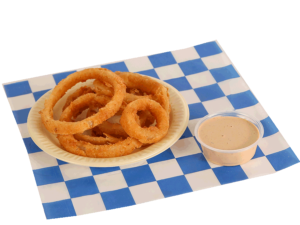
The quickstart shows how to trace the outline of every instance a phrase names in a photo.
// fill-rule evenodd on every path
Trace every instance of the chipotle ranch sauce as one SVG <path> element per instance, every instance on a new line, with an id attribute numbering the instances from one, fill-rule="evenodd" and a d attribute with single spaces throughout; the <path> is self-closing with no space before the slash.
<path id="1" fill-rule="evenodd" d="M 207 120 L 200 125 L 198 132 L 199 138 L 207 145 L 211 147 L 223 150 L 235 150 L 250 146 L 258 140 L 259 136 L 259 132 L 256 126 L 250 122 L 244 119 L 236 117 L 232 117 L 228 116 L 224 117 L 219 116 Z"/>

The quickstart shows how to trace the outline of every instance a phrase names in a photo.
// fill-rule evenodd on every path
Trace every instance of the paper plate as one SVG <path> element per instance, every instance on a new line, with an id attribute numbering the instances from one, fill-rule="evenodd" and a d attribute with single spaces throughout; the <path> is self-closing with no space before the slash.
<path id="1" fill-rule="evenodd" d="M 49 91 L 42 96 L 35 104 L 32 108 L 29 114 L 27 124 L 30 135 L 35 144 L 45 152 L 58 159 L 66 162 L 84 166 L 97 167 L 109 167 L 120 166 L 139 162 L 155 156 L 166 150 L 174 144 L 182 135 L 186 129 L 189 119 L 189 109 L 185 100 L 177 89 L 170 85 L 160 80 L 153 78 L 158 82 L 169 88 L 170 102 L 172 108 L 169 131 L 167 135 L 160 141 L 147 147 L 138 149 L 131 154 L 126 156 L 110 158 L 93 158 L 78 156 L 70 153 L 62 149 L 55 135 L 48 132 L 42 123 L 39 111 L 44 108 L 44 102 L 51 94 L 52 90 Z M 79 83 L 67 92 L 63 98 L 58 101 L 54 108 L 54 119 L 59 119 L 62 109 L 67 97 L 81 86 L 92 86 L 93 80 L 88 80 L 87 82 Z"/>

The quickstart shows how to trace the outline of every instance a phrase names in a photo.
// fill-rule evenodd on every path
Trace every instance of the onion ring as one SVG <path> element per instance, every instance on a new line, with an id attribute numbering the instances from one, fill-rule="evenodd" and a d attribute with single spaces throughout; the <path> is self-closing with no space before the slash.
<path id="1" fill-rule="evenodd" d="M 125 138 L 129 136 L 128 135 L 125 131 L 121 125 L 122 124 L 107 122 L 109 121 L 104 121 L 103 123 L 99 125 L 92 129 L 92 132 L 94 132 L 94 134 L 107 134 L 112 135 L 116 137 L 121 137 Z M 151 114 L 149 111 L 141 111 L 136 114 L 140 116 L 137 116 L 136 119 L 138 123 L 141 127 L 147 126 L 147 127 L 154 123 L 155 119 Z M 90 109 L 87 112 L 87 117 L 92 115 L 97 112 Z"/>
<path id="2" fill-rule="evenodd" d="M 108 133 L 106 134 L 112 135 L 116 137 L 121 137 L 125 138 L 129 136 L 125 131 L 121 125 L 122 124 L 115 123 L 111 123 L 107 121 L 104 121 L 104 122 L 96 127 L 94 128 L 96 129 L 103 133 Z"/>
<path id="3" fill-rule="evenodd" d="M 95 145 L 103 145 L 109 143 L 116 143 L 123 140 L 121 138 L 117 138 L 107 134 L 103 134 L 107 137 L 95 137 L 87 135 L 81 134 L 74 134 L 74 137 L 76 140 L 83 141 L 91 143 Z"/>
<path id="4" fill-rule="evenodd" d="M 90 109 L 91 109 L 95 112 L 92 114 L 94 114 L 99 111 L 99 108 L 103 107 L 107 104 L 112 100 L 112 98 L 105 95 L 97 95 L 96 101 L 95 101 L 90 105 Z M 116 115 L 121 115 L 123 111 L 127 105 L 128 104 L 123 101 L 119 109 L 116 113 Z"/>
<path id="5" fill-rule="evenodd" d="M 168 89 L 164 86 L 158 82 L 146 76 L 141 75 L 136 73 L 126 72 L 121 72 L 117 71 L 116 74 L 120 76 L 123 80 L 128 89 L 134 92 L 142 92 L 149 94 L 145 96 L 151 96 L 152 99 L 160 103 L 170 116 L 171 106 L 169 100 L 169 96 Z M 155 121 L 153 117 L 149 112 L 145 111 L 140 113 L 140 124 L 143 128 L 143 126 L 150 126 Z M 95 91 L 102 91 L 103 94 L 111 95 L 113 92 L 112 88 L 97 80 L 94 81 Z M 126 96 L 129 100 L 129 96 L 144 97 L 126 93 Z M 130 101 L 128 103 L 140 98 L 134 99 L 134 98 Z M 123 107 L 122 109 L 121 111 L 123 111 Z"/>
<path id="6" fill-rule="evenodd" d="M 63 107 L 62 111 L 64 111 L 71 103 L 73 101 L 79 97 L 79 96 L 89 93 L 95 93 L 95 90 L 93 88 L 86 86 L 84 86 L 80 88 L 73 93 L 74 94 L 69 95 L 64 106 Z"/>
<path id="7" fill-rule="evenodd" d="M 145 92 L 141 92 L 139 89 L 135 88 L 127 88 L 126 91 L 128 93 L 140 96 L 143 96 L 147 94 Z"/>
<path id="8" fill-rule="evenodd" d="M 123 128 L 129 136 L 137 139 L 143 143 L 153 143 L 157 142 L 163 138 L 167 134 L 169 126 L 169 116 L 166 111 L 160 104 L 153 100 L 145 99 L 139 99 L 128 104 L 123 113 L 121 117 L 120 122 Z M 155 117 L 156 121 L 156 126 L 152 126 L 147 128 L 142 128 L 136 120 L 136 116 L 137 112 L 142 110 L 146 110 L 150 111 L 153 116 Z"/>
<path id="9" fill-rule="evenodd" d="M 99 80 L 96 80 L 92 83 L 94 84 L 96 93 L 99 95 L 113 96 L 114 91 L 112 87 L 109 87 L 104 84 L 104 83 Z M 143 98 L 152 99 L 152 96 L 150 95 L 145 95 L 143 96 L 137 95 L 130 93 L 126 93 L 125 97 L 124 98 L 124 102 L 129 103 L 135 100 Z"/>
<path id="10" fill-rule="evenodd" d="M 90 129 L 100 124 L 115 114 L 119 109 L 123 101 L 126 91 L 126 87 L 122 79 L 114 73 L 106 69 L 102 68 L 92 68 L 76 72 L 70 75 L 66 78 L 59 82 L 59 83 L 53 90 L 49 98 L 45 101 L 45 105 L 44 109 L 40 111 L 42 121 L 47 130 L 52 133 L 57 134 L 70 134 L 83 133 L 85 130 Z M 96 114 L 81 121 L 73 122 L 57 121 L 53 119 L 53 108 L 60 98 L 64 96 L 67 91 L 77 83 L 85 81 L 89 79 L 98 79 L 108 83 L 112 85 L 114 90 L 114 95 L 109 103 L 104 107 L 99 110 Z M 69 108 L 67 106 L 66 110 Z"/>
<path id="11" fill-rule="evenodd" d="M 88 142 L 76 140 L 73 135 L 58 135 L 58 139 L 61 144 L 65 150 L 71 153 L 82 156 L 96 158 L 108 158 L 124 156 L 132 153 L 134 149 L 142 147 L 142 143 L 135 139 L 130 137 L 122 141 L 120 141 L 114 144 L 106 145 L 95 145 Z"/>
<path id="12" fill-rule="evenodd" d="M 103 145 L 97 145 L 84 141 L 80 141 L 75 139 L 74 135 L 70 134 L 71 135 L 57 135 L 58 140 L 65 150 L 71 153 L 82 156 L 98 158 L 107 158 L 123 156 L 132 153 L 133 150 L 142 146 L 142 143 L 135 139 L 136 138 L 129 137 L 126 139 L 113 144 Z M 72 117 L 79 112 L 84 110 L 84 109 L 88 108 L 91 102 L 86 96 L 91 97 L 95 97 L 95 94 L 87 94 L 82 96 L 81 96 L 71 103 L 63 112 L 60 118 L 60 121 L 67 121 L 67 122 L 71 121 Z"/>
<path id="13" fill-rule="evenodd" d="M 148 94 L 151 94 L 153 99 L 154 100 L 161 104 L 161 106 L 165 109 L 169 116 L 171 108 L 169 100 L 169 96 L 168 89 L 164 86 L 158 82 L 146 76 L 135 73 L 128 72 L 124 72 L 116 71 L 118 72 L 114 72 L 121 77 L 128 89 L 129 88 L 138 89 Z"/>
<path id="14" fill-rule="evenodd" d="M 138 124 L 142 127 L 146 127 L 144 126 L 148 127 L 154 123 L 155 121 L 155 117 L 153 117 L 151 113 L 148 111 L 141 111 L 136 114 L 139 116 Z"/>
<path id="15" fill-rule="evenodd" d="M 92 129 L 92 135 L 100 135 L 105 134 L 112 135 L 116 137 L 120 137 L 124 138 L 128 137 L 128 135 L 124 130 L 120 124 L 115 123 L 111 123 L 107 121 L 104 121 L 103 123 L 97 126 Z M 96 113 L 95 111 L 90 108 L 87 112 L 86 116 L 88 117 Z"/>

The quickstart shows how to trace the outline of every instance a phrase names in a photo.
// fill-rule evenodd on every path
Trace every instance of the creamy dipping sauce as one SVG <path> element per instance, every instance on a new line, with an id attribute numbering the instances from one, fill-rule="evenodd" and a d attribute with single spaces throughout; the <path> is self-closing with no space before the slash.
<path id="1" fill-rule="evenodd" d="M 217 116 L 219 117 L 214 117 L 202 123 L 199 128 L 198 131 L 199 138 L 207 145 L 211 147 L 223 150 L 235 150 L 250 146 L 254 143 L 259 139 L 259 131 L 257 127 L 252 123 L 247 120 L 238 117 L 222 116 Z"/>

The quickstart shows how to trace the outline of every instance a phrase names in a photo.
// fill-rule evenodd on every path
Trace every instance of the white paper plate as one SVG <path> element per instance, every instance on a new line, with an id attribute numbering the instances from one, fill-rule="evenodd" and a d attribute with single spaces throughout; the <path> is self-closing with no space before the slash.
<path id="1" fill-rule="evenodd" d="M 30 111 L 27 124 L 30 135 L 35 144 L 45 152 L 56 158 L 66 162 L 85 166 L 98 167 L 112 167 L 135 163 L 155 156 L 166 150 L 174 144 L 181 136 L 184 132 L 188 124 L 189 118 L 189 109 L 185 100 L 177 89 L 170 85 L 160 80 L 153 78 L 164 85 L 169 88 L 170 102 L 172 108 L 170 124 L 168 134 L 160 141 L 147 147 L 136 150 L 131 154 L 126 156 L 110 158 L 93 158 L 78 156 L 70 153 L 62 149 L 55 135 L 48 132 L 42 123 L 39 111 L 44 108 L 44 102 L 51 94 L 52 90 L 44 94 L 35 104 Z M 85 85 L 92 86 L 93 80 L 88 80 L 87 82 L 79 83 L 69 90 L 63 98 L 58 101 L 54 108 L 54 119 L 58 119 L 61 114 L 63 106 L 68 96 L 80 87 Z"/>

